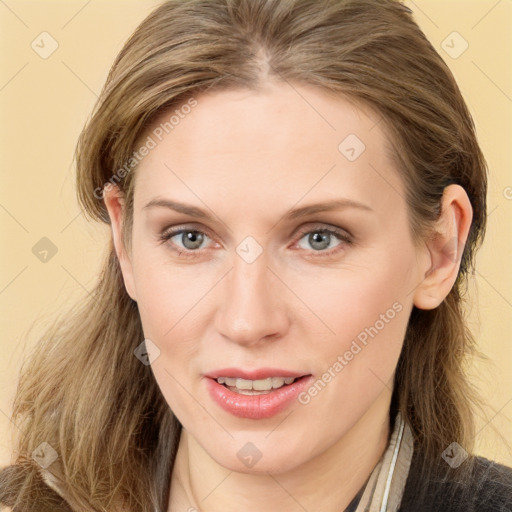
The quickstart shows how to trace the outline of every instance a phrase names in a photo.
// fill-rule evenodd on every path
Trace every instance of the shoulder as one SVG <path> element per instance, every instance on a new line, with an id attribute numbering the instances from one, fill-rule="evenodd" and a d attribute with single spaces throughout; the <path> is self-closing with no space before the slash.
<path id="1" fill-rule="evenodd" d="M 436 512 L 441 510 L 445 512 L 512 512 L 512 468 L 497 463 L 482 457 L 472 457 L 471 465 L 461 470 L 441 467 L 432 471 L 427 479 L 419 475 L 419 461 L 413 459 L 399 512 Z"/>
<path id="2" fill-rule="evenodd" d="M 475 477 L 473 481 L 474 489 L 474 493 L 477 498 L 476 501 L 479 505 L 489 507 L 485 510 L 496 510 L 500 512 L 512 512 L 512 468 L 493 462 L 479 456 L 476 460 L 476 466 Z"/>

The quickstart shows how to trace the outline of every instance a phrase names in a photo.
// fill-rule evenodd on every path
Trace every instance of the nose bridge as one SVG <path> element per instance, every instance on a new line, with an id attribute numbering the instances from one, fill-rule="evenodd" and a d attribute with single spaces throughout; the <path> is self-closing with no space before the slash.
<path id="1" fill-rule="evenodd" d="M 263 338 L 278 334 L 286 327 L 286 313 L 281 300 L 276 292 L 277 280 L 267 266 L 268 262 L 263 253 L 253 261 L 248 261 L 238 254 L 234 256 L 233 266 L 226 279 L 223 287 L 222 298 L 217 317 L 217 328 L 220 333 L 234 342 L 242 344 L 256 344 Z"/>

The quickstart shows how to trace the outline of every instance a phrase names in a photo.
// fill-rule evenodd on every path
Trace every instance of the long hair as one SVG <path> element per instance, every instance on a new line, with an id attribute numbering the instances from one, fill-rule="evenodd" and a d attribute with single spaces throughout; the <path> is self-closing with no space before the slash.
<path id="1" fill-rule="evenodd" d="M 133 193 L 138 143 L 159 114 L 199 103 L 203 92 L 236 88 L 258 90 L 267 79 L 313 85 L 329 92 L 362 101 L 378 112 L 391 137 L 395 162 L 405 184 L 411 227 L 415 237 L 422 238 L 438 217 L 444 187 L 455 182 L 466 190 L 474 212 L 456 283 L 444 301 L 434 311 L 412 310 L 396 374 L 393 404 L 410 425 L 415 439 L 415 448 L 431 466 L 454 440 L 471 453 L 474 434 L 473 411 L 479 400 L 466 375 L 466 363 L 477 351 L 463 316 L 463 302 L 468 276 L 473 268 L 475 251 L 483 238 L 486 215 L 486 163 L 477 142 L 473 121 L 450 70 L 413 20 L 411 12 L 397 0 L 169 0 L 152 12 L 138 27 L 117 56 L 92 115 L 81 133 L 76 150 L 78 200 L 90 218 L 110 223 L 102 197 L 103 186 L 116 183 L 126 196 L 126 243 L 133 213 Z M 132 511 L 166 510 L 170 479 L 181 427 L 160 392 L 150 368 L 134 358 L 134 350 L 144 338 L 137 306 L 126 292 L 113 244 L 94 292 L 46 333 L 21 375 L 12 419 L 20 428 L 17 464 L 4 471 L 0 480 L 0 498 L 21 512 L 34 494 L 34 482 L 41 469 L 31 455 L 42 442 L 50 444 L 59 456 L 48 470 L 65 485 L 68 504 L 75 510 L 102 511 L 124 507 Z"/>

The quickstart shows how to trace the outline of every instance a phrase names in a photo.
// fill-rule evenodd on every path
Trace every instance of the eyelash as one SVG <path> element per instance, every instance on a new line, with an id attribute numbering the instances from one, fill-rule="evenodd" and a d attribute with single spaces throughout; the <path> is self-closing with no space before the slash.
<path id="1" fill-rule="evenodd" d="M 333 235 L 341 242 L 336 247 L 329 249 L 316 251 L 312 249 L 313 257 L 324 257 L 331 256 L 340 250 L 343 244 L 350 245 L 354 244 L 352 238 L 347 232 L 321 226 L 323 227 L 318 227 L 300 230 L 297 236 L 297 242 L 301 240 L 305 235 L 313 233 L 319 233 Z M 191 250 L 183 249 L 171 243 L 170 244 L 170 239 L 179 234 L 190 232 L 200 233 L 211 239 L 208 234 L 198 229 L 178 227 L 180 228 L 172 228 L 165 231 L 158 236 L 161 243 L 168 243 L 175 252 L 180 256 L 193 259 L 201 256 L 201 249 Z"/>

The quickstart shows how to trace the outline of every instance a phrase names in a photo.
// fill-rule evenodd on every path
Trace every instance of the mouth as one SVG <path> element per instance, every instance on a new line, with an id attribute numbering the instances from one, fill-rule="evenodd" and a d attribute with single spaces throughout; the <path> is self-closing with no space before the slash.
<path id="1" fill-rule="evenodd" d="M 281 370 L 264 369 L 251 371 L 243 371 L 235 369 L 224 369 L 205 376 L 205 382 L 208 393 L 213 401 L 224 410 L 232 415 L 242 418 L 253 419 L 262 419 L 269 418 L 283 411 L 292 405 L 300 394 L 309 386 L 313 378 L 312 374 L 302 375 L 298 373 Z"/>
<path id="2" fill-rule="evenodd" d="M 231 391 L 235 393 L 246 395 L 255 395 L 268 394 L 275 390 L 279 389 L 283 387 L 292 385 L 296 381 L 305 377 L 305 376 L 296 378 L 292 377 L 269 377 L 265 379 L 251 380 L 242 378 L 230 377 L 218 377 L 216 380 L 218 384 L 222 385 Z"/>

